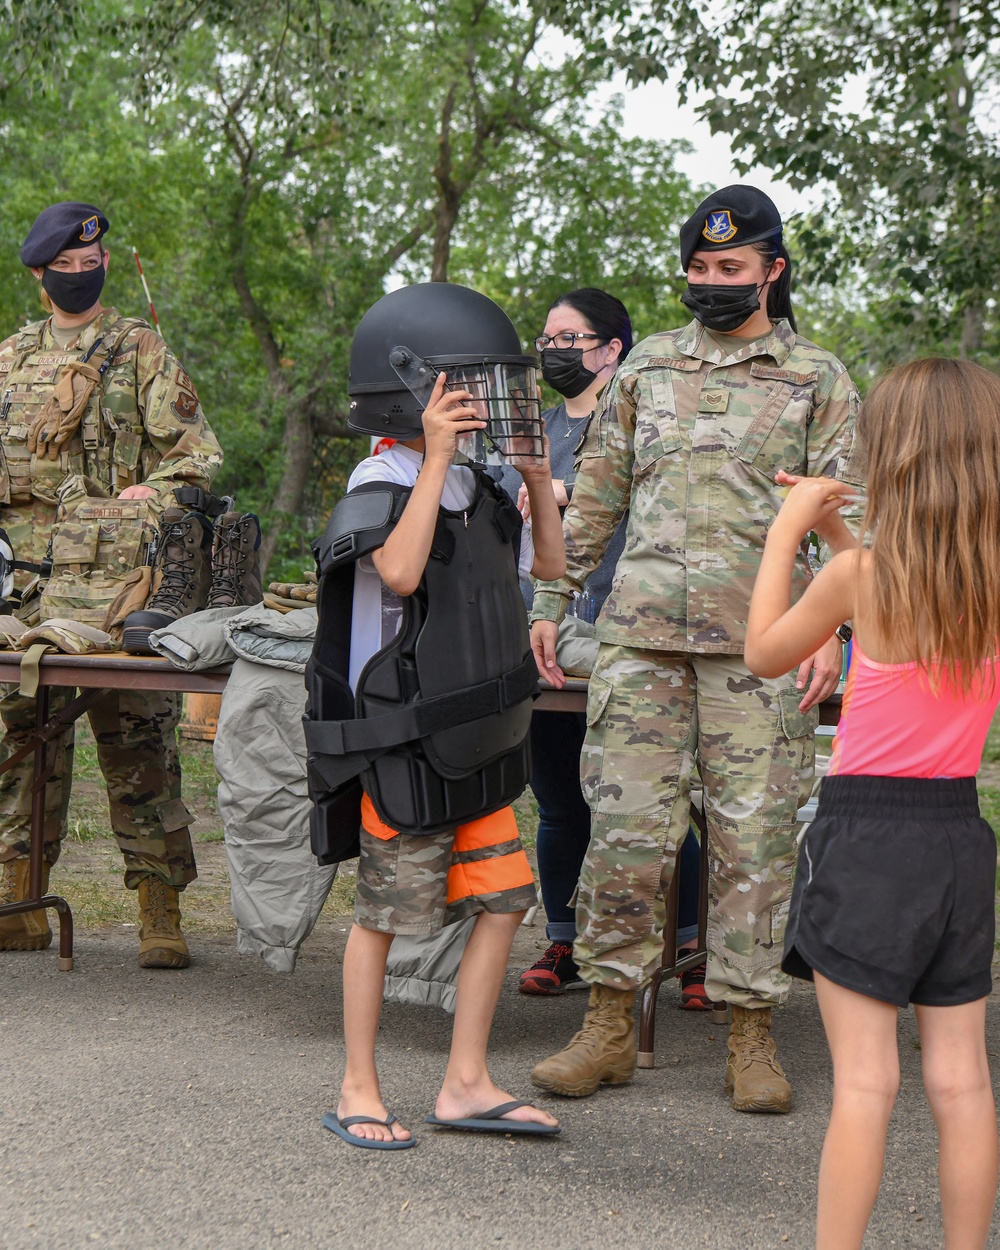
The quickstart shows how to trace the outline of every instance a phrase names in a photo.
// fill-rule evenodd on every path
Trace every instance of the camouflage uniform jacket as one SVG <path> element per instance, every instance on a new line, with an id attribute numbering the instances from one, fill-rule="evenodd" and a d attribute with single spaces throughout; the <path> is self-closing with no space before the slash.
<path id="1" fill-rule="evenodd" d="M 782 501 L 774 482 L 779 468 L 798 474 L 827 474 L 861 484 L 852 450 L 858 395 L 844 367 L 834 356 L 798 336 L 785 320 L 775 322 L 769 335 L 725 353 L 697 322 L 643 339 L 623 362 L 579 448 L 580 463 L 573 498 L 564 518 L 568 571 L 561 581 L 537 584 L 531 619 L 560 620 L 573 591 L 582 589 L 625 511 L 629 512 L 626 542 L 596 632 L 601 642 L 671 652 L 742 653 L 749 602 L 768 527 Z M 793 575 L 793 598 L 799 598 L 810 576 L 804 545 Z"/>
<path id="2" fill-rule="evenodd" d="M 55 515 L 58 489 L 69 475 L 84 474 L 114 497 L 129 485 L 143 483 L 157 489 L 157 498 L 149 500 L 156 512 L 171 503 L 172 488 L 183 483 L 207 487 L 222 463 L 222 450 L 203 413 L 193 383 L 160 336 L 143 320 L 121 317 L 115 308 L 104 309 L 69 348 L 60 347 L 53 338 L 50 319 L 30 324 L 0 344 L 0 525 L 7 530 L 17 559 L 39 560 L 44 556 Z M 76 434 L 63 446 L 56 460 L 27 452 L 28 429 L 60 380 L 64 365 L 83 358 L 103 334 L 105 345 L 116 344 L 106 370 L 91 395 Z"/>

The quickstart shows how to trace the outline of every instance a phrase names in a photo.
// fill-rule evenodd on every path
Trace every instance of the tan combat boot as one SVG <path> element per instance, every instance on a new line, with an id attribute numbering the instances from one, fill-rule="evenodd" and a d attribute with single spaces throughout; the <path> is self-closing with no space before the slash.
<path id="1" fill-rule="evenodd" d="M 563 1050 L 537 1064 L 530 1074 L 531 1083 L 540 1089 L 570 1097 L 583 1097 L 594 1093 L 602 1083 L 623 1084 L 633 1077 L 636 1063 L 633 1016 L 635 992 L 594 984 L 583 1026 Z"/>
<path id="2" fill-rule="evenodd" d="M 45 909 L 33 911 L 0 918 L 0 951 L 25 951 L 40 950 L 49 946 L 52 936 Z M 29 897 L 29 861 L 26 857 L 3 862 L 0 877 L 0 904 L 22 901 Z M 43 861 L 42 870 L 42 896 L 48 892 L 50 865 Z"/>
<path id="3" fill-rule="evenodd" d="M 180 928 L 179 896 L 176 890 L 157 876 L 146 876 L 139 881 L 138 890 L 141 922 L 138 962 L 140 967 L 180 969 L 189 966 L 189 952 Z"/>
<path id="4" fill-rule="evenodd" d="M 728 1043 L 729 1057 L 726 1070 L 725 1091 L 730 1095 L 733 1108 L 739 1111 L 766 1113 L 788 1113 L 791 1105 L 791 1088 L 776 1057 L 776 1046 L 770 1034 L 771 1007 L 752 1009 L 733 1005 Z"/>

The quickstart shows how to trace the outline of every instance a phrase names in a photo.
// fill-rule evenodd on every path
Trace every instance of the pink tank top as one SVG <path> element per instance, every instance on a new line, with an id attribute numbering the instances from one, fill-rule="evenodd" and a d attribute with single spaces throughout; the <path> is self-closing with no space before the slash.
<path id="1" fill-rule="evenodd" d="M 944 687 L 935 695 L 915 662 L 883 665 L 866 657 L 855 637 L 839 722 L 834 739 L 829 774 L 939 778 L 973 777 L 977 773 L 987 732 L 1000 697 L 1000 665 L 993 683 L 988 665 L 983 667 L 969 695 Z"/>

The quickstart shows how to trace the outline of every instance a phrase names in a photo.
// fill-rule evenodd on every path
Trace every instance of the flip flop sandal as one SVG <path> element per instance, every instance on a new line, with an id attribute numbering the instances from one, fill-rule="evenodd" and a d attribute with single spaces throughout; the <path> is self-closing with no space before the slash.
<path id="1" fill-rule="evenodd" d="M 399 1120 L 391 1112 L 385 1120 L 369 1115 L 358 1115 L 340 1118 L 333 1112 L 325 1112 L 322 1119 L 323 1125 L 350 1145 L 368 1149 L 385 1150 L 398 1150 L 410 1148 L 417 1144 L 415 1137 L 405 1140 L 394 1139 L 387 1141 L 368 1139 L 349 1132 L 350 1126 L 361 1123 L 370 1123 L 390 1127 Z"/>
<path id="2" fill-rule="evenodd" d="M 558 1135 L 561 1131 L 561 1127 L 528 1121 L 501 1119 L 505 1114 L 518 1108 L 532 1106 L 530 1103 L 515 1100 L 500 1104 L 488 1110 L 471 1117 L 448 1120 L 439 1118 L 432 1114 L 425 1117 L 425 1122 L 434 1126 L 472 1131 L 513 1134 L 514 1135 Z"/>

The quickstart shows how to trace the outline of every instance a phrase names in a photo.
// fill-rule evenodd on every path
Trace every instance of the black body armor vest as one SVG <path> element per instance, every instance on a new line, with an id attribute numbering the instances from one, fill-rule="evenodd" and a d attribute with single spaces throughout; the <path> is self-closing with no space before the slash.
<path id="1" fill-rule="evenodd" d="M 358 853 L 359 808 L 363 785 L 381 819 L 395 830 L 412 834 L 441 832 L 502 808 L 519 796 L 531 775 L 527 737 L 537 676 L 518 579 L 521 518 L 514 504 L 484 472 L 476 471 L 476 493 L 466 512 L 440 510 L 430 556 L 418 589 L 403 600 L 402 625 L 394 640 L 370 658 L 360 675 L 353 695 L 348 682 L 355 560 L 383 545 L 405 507 L 411 489 L 388 483 L 367 483 L 343 498 L 315 549 L 319 570 L 317 637 L 306 673 L 308 700 L 305 719 L 313 849 L 321 863 L 335 863 Z"/>

